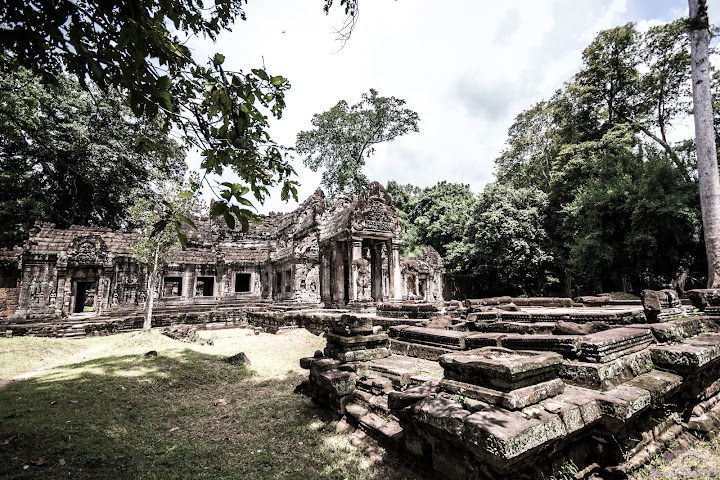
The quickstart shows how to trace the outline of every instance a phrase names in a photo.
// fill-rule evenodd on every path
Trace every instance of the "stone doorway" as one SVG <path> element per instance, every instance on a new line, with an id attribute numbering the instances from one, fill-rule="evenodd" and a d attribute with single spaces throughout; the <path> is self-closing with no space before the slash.
<path id="1" fill-rule="evenodd" d="M 97 285 L 95 281 L 77 281 L 75 284 L 75 297 L 73 313 L 94 312 L 95 310 L 95 304 Z"/>

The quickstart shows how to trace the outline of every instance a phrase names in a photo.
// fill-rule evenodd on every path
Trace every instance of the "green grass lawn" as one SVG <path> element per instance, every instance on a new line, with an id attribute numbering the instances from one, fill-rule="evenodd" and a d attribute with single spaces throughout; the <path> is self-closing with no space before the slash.
<path id="1" fill-rule="evenodd" d="M 298 359 L 324 347 L 325 341 L 302 329 L 278 335 L 253 335 L 248 329 L 202 331 L 203 338 L 213 338 L 214 345 L 187 344 L 173 340 L 155 331 L 73 340 L 22 337 L 0 339 L 0 380 L 34 370 L 36 374 L 0 387 L 0 478 L 47 479 L 242 479 L 246 478 L 349 479 L 414 478 L 418 477 L 401 465 L 389 454 L 382 461 L 356 445 L 351 435 L 336 432 L 335 424 L 305 397 L 292 393 L 307 374 L 298 367 Z M 228 364 L 225 357 L 244 351 L 252 363 L 249 368 Z M 157 357 L 145 357 L 148 350 L 157 350 Z"/>
<path id="2" fill-rule="evenodd" d="M 0 478 L 7 479 L 292 479 L 406 479 L 423 477 L 381 450 L 369 451 L 348 434 L 338 432 L 323 410 L 292 391 L 308 374 L 299 368 L 298 359 L 324 347 L 326 341 L 302 329 L 278 335 L 253 335 L 249 329 L 202 331 L 200 336 L 213 340 L 213 345 L 188 344 L 173 340 L 154 330 L 75 340 L 25 337 L 0 338 L 0 382 L 33 371 L 26 379 L 0 386 Z M 649 467 L 633 476 L 633 480 L 720 478 L 720 440 L 701 441 L 669 461 L 659 456 Z M 249 368 L 231 365 L 223 359 L 239 352 L 245 352 L 252 362 Z M 158 352 L 157 357 L 144 356 L 150 349 Z"/>

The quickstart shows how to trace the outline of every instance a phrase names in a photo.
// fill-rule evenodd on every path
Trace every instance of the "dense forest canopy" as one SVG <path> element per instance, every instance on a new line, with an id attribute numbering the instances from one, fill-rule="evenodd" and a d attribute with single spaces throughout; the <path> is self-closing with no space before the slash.
<path id="1" fill-rule="evenodd" d="M 80 86 L 78 81 L 67 75 L 58 75 L 54 84 L 45 83 L 24 68 L 0 74 L 0 196 L 0 248 L 22 244 L 35 221 L 49 221 L 64 229 L 73 224 L 117 228 L 133 227 L 128 222 L 128 209 L 139 199 L 151 197 L 158 184 L 182 180 L 186 170 L 185 149 L 164 130 L 161 118 L 149 119 L 135 116 L 126 105 L 124 96 L 117 94 L 105 94 L 92 85 Z"/>
<path id="2" fill-rule="evenodd" d="M 487 185 L 482 193 L 473 196 L 467 185 L 441 183 L 425 189 L 390 182 L 389 188 L 406 223 L 406 252 L 412 254 L 429 244 L 445 255 L 449 273 L 475 275 L 487 293 L 565 294 L 619 290 L 638 292 L 641 288 L 672 285 L 680 288 L 703 285 L 706 271 L 698 190 L 698 178 L 693 139 L 680 137 L 676 125 L 691 116 L 690 49 L 687 21 L 683 19 L 639 31 L 633 23 L 600 32 L 583 53 L 583 68 L 550 98 L 536 103 L 518 115 L 509 129 L 506 147 L 496 160 L 496 181 Z"/>

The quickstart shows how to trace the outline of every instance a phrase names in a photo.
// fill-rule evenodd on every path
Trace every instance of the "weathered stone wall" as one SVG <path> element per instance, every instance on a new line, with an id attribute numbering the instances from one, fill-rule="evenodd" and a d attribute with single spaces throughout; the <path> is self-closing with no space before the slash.
<path id="1" fill-rule="evenodd" d="M 92 335 L 104 335 L 139 329 L 143 327 L 144 319 L 142 315 L 137 314 L 113 319 L 74 321 L 63 319 L 47 322 L 35 322 L 7 323 L 2 326 L 6 336 L 20 336 L 69 337 L 80 337 Z M 203 311 L 188 312 L 168 311 L 161 311 L 153 315 L 152 326 L 159 327 L 183 324 L 195 325 L 203 328 L 248 327 L 248 314 L 258 307 L 243 307 Z"/>
<path id="2" fill-rule="evenodd" d="M 14 288 L 0 287 L 0 318 L 10 318 L 15 312 L 19 305 L 19 288 Z"/>
<path id="3" fill-rule="evenodd" d="M 27 318 L 55 316 L 55 303 L 57 299 L 57 268 L 55 255 L 32 255 L 23 257 L 23 267 L 18 298 L 20 307 L 15 311 L 15 316 L 21 315 Z"/>

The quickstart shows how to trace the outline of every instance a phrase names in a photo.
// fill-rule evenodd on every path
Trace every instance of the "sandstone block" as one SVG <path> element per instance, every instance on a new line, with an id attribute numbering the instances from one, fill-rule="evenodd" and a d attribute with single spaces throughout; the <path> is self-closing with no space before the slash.
<path id="1" fill-rule="evenodd" d="M 562 356 L 554 353 L 546 352 L 515 351 L 498 347 L 486 347 L 480 349 L 448 354 L 441 356 L 439 361 L 444 370 L 445 378 L 475 385 L 487 387 L 503 391 L 513 390 L 556 378 L 563 360 Z"/>

